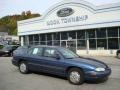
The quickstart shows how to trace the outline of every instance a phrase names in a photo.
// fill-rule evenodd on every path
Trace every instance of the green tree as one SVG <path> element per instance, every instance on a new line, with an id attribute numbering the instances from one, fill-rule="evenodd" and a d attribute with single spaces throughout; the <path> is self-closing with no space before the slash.
<path id="1" fill-rule="evenodd" d="M 7 32 L 11 35 L 17 35 L 17 21 L 23 20 L 27 19 L 41 16 L 40 14 L 32 14 L 31 11 L 26 11 L 28 12 L 23 11 L 21 14 L 22 15 L 15 15 L 2 17 L 0 20 L 0 31 L 5 31 L 9 31 Z M 4 30 L 3 30 L 3 26 L 4 26 Z"/>

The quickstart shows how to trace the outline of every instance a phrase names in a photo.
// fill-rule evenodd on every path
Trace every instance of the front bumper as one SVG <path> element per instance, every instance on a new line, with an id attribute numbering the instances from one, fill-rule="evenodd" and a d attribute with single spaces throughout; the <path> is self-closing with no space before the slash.
<path id="1" fill-rule="evenodd" d="M 105 69 L 105 71 L 98 72 L 96 71 L 89 71 L 85 73 L 85 79 L 88 80 L 94 80 L 107 78 L 111 73 L 111 69 L 110 68 L 106 68 L 108 69 Z"/>

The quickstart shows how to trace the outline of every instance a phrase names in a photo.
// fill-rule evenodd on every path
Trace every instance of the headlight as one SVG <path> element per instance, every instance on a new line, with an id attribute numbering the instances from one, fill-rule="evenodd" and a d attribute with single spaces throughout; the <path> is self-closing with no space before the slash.
<path id="1" fill-rule="evenodd" d="M 99 72 L 100 71 L 105 71 L 105 69 L 103 68 L 96 68 L 95 70 Z"/>

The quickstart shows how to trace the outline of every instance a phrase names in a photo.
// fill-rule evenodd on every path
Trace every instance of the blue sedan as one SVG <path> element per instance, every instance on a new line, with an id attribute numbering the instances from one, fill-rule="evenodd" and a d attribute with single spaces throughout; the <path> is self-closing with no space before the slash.
<path id="1" fill-rule="evenodd" d="M 23 74 L 27 74 L 30 71 L 38 71 L 53 74 L 61 76 L 67 77 L 70 83 L 77 85 L 81 84 L 86 80 L 92 80 L 103 79 L 108 78 L 108 77 L 111 73 L 111 69 L 104 63 L 100 61 L 94 60 L 92 59 L 79 57 L 78 55 L 71 51 L 65 48 L 61 47 L 43 46 L 34 46 L 30 47 L 20 47 L 16 50 L 15 50 L 13 54 L 13 58 L 12 61 L 13 65 L 15 65 L 19 67 L 19 71 Z"/>

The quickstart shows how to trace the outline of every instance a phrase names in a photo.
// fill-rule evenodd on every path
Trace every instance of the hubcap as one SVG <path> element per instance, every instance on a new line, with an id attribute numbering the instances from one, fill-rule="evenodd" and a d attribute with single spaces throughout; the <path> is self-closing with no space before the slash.
<path id="1" fill-rule="evenodd" d="M 70 81 L 74 83 L 78 83 L 80 80 L 80 74 L 76 71 L 74 71 L 70 73 Z"/>
<path id="2" fill-rule="evenodd" d="M 21 72 L 25 72 L 26 70 L 26 65 L 23 63 L 21 63 L 20 66 L 20 70 Z"/>

